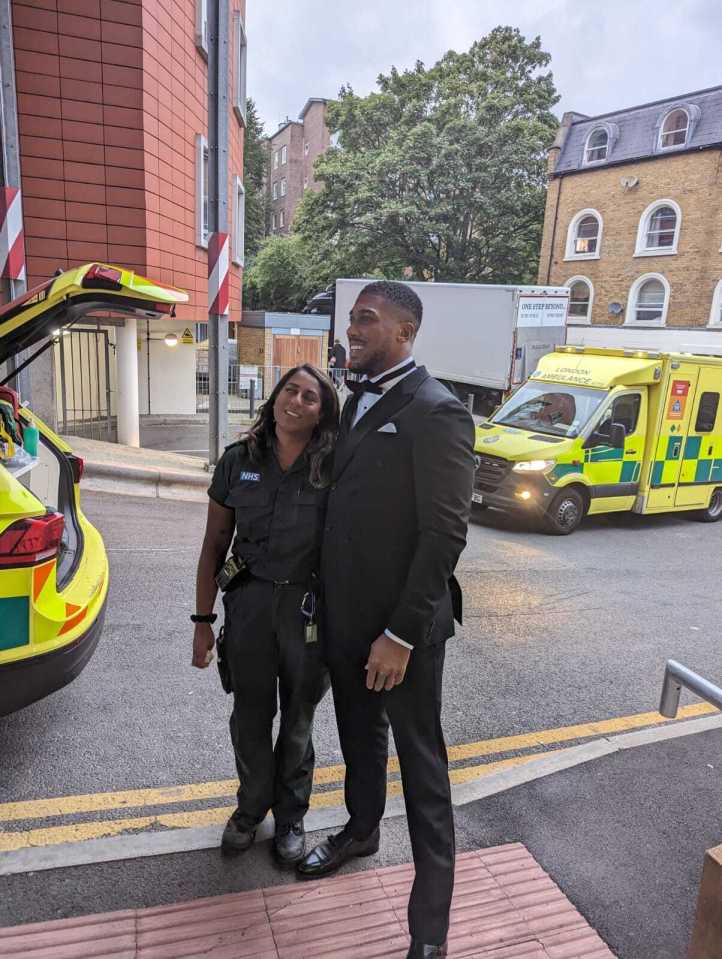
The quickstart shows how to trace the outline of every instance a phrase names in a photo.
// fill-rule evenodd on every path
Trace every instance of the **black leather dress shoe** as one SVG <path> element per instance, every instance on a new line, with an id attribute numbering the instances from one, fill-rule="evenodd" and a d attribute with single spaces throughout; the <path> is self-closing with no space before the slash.
<path id="1" fill-rule="evenodd" d="M 249 829 L 240 824 L 237 817 L 239 813 L 235 812 L 229 819 L 222 835 L 221 846 L 222 853 L 228 855 L 235 855 L 246 851 L 252 844 L 254 840 L 256 832 L 255 828 Z"/>
<path id="2" fill-rule="evenodd" d="M 314 848 L 297 866 L 297 872 L 300 877 L 310 879 L 321 877 L 334 872 L 349 859 L 374 855 L 379 850 L 380 833 L 377 828 L 367 839 L 357 840 L 344 832 L 329 837 Z"/>
<path id="3" fill-rule="evenodd" d="M 293 868 L 304 858 L 306 850 L 306 843 L 303 822 L 277 825 L 273 842 L 274 859 L 281 868 Z"/>
<path id="4" fill-rule="evenodd" d="M 406 959 L 442 959 L 448 955 L 448 947 L 446 942 L 440 945 L 432 945 L 422 943 L 412 938 L 410 948 Z"/>

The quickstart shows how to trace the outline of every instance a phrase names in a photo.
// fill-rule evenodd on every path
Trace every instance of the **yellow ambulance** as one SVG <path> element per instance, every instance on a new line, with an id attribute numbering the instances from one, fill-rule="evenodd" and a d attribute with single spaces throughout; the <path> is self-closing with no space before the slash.
<path id="1" fill-rule="evenodd" d="M 713 523 L 722 517 L 722 413 L 719 408 L 722 389 L 722 357 L 568 346 L 542 357 L 533 375 L 484 423 L 477 427 L 474 502 L 480 509 L 488 506 L 540 518 L 549 532 L 563 536 L 574 531 L 586 515 L 627 511 L 643 514 L 687 511 L 695 519 Z"/>

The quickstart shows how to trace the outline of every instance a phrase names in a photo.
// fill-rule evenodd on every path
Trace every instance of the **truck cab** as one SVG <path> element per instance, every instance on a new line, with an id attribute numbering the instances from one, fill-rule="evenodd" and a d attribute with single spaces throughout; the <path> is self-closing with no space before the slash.
<path id="1" fill-rule="evenodd" d="M 575 531 L 586 514 L 632 511 L 640 513 L 689 511 L 701 520 L 714 521 L 722 517 L 722 418 L 717 416 L 722 386 L 722 358 L 636 351 L 562 347 L 542 358 L 532 376 L 477 430 L 474 502 L 479 506 L 491 506 L 540 518 L 550 532 L 562 535 Z"/>

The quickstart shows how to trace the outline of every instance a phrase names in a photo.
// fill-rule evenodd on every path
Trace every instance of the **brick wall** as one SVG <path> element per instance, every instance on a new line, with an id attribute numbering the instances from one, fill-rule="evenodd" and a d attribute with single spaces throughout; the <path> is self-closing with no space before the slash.
<path id="1" fill-rule="evenodd" d="M 273 214 L 276 215 L 276 233 L 288 233 L 296 207 L 300 201 L 303 190 L 302 178 L 303 138 L 303 126 L 295 121 L 287 124 L 270 138 L 268 185 L 268 193 L 271 218 L 269 229 L 273 232 Z M 286 182 L 287 192 L 285 197 L 281 195 L 281 182 L 284 178 Z M 273 200 L 273 184 L 278 184 L 278 198 Z M 284 145 L 287 151 L 285 164 L 281 162 Z M 279 215 L 284 212 L 284 226 L 280 227 Z M 278 167 L 275 166 L 275 155 L 278 155 Z"/>
<path id="2" fill-rule="evenodd" d="M 207 64 L 195 46 L 195 0 L 12 0 L 27 260 L 29 286 L 43 281 L 55 271 L 95 260 L 117 263 L 189 290 L 192 303 L 178 311 L 182 321 L 202 320 L 207 314 L 207 252 L 195 244 L 195 134 L 207 134 Z M 232 211 L 232 174 L 242 172 L 243 130 L 233 114 L 230 118 L 229 207 Z M 231 267 L 231 320 L 240 320 L 241 269 Z M 231 7 L 244 9 L 238 0 Z"/>
<path id="3" fill-rule="evenodd" d="M 722 277 L 722 203 L 720 198 L 722 157 L 719 151 L 711 149 L 612 167 L 589 170 L 550 180 L 548 192 L 539 271 L 539 283 L 563 284 L 571 277 L 581 275 L 591 280 L 594 288 L 592 323 L 610 324 L 623 322 L 607 315 L 609 302 L 618 302 L 626 306 L 629 290 L 634 280 L 645 273 L 658 273 L 666 277 L 671 287 L 667 326 L 702 326 L 707 324 L 715 286 Z M 641 214 L 653 202 L 661 199 L 673 199 L 682 209 L 682 221 L 677 255 L 634 257 L 636 237 Z M 564 260 L 568 226 L 576 213 L 585 208 L 597 209 L 603 219 L 603 235 L 599 260 Z M 621 187 L 620 178 L 638 177 L 639 184 L 627 192 Z"/>
<path id="4" fill-rule="evenodd" d="M 326 125 L 327 104 L 323 102 L 312 102 L 305 115 L 303 134 L 305 140 L 309 145 L 309 153 L 303 157 L 304 165 L 303 175 L 308 178 L 308 186 L 312 189 L 318 189 L 319 185 L 313 176 L 313 165 L 316 158 L 327 150 L 330 144 L 330 135 Z"/>

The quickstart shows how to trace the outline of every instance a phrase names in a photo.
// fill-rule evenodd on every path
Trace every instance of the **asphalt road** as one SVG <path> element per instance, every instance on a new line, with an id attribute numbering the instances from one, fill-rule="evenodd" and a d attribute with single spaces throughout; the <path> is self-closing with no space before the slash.
<path id="1" fill-rule="evenodd" d="M 444 694 L 446 739 L 453 745 L 655 710 L 666 658 L 674 658 L 718 681 L 722 681 L 722 649 L 718 641 L 720 526 L 699 525 L 680 516 L 663 518 L 615 517 L 588 521 L 572 538 L 550 538 L 490 512 L 472 526 L 460 570 L 466 605 L 465 625 L 448 647 Z M 189 667 L 194 574 L 204 522 L 204 506 L 85 493 L 83 507 L 102 531 L 109 551 L 112 578 L 105 632 L 92 662 L 74 683 L 46 700 L 0 722 L 0 802 L 219 780 L 235 775 L 226 728 L 229 706 L 211 669 L 202 674 Z M 524 842 L 624 959 L 668 959 L 682 954 L 692 915 L 694 880 L 704 849 L 720 839 L 696 806 L 698 790 L 694 776 L 674 785 L 685 833 L 685 879 L 676 896 L 672 877 L 667 900 L 639 901 L 652 937 L 641 949 L 638 917 L 620 895 L 616 909 L 598 909 L 602 877 L 638 873 L 614 847 L 616 804 L 600 791 L 606 777 L 582 779 L 573 771 L 546 779 L 536 792 L 528 786 L 465 808 L 459 818 L 462 849 L 510 839 Z M 5 881 L 8 894 L 0 904 L 0 924 L 187 898 L 280 881 L 267 864 L 267 850 L 257 849 L 240 873 L 211 852 L 191 854 L 14 877 Z M 642 747 L 629 753 L 631 766 L 619 775 L 626 811 L 649 809 L 651 765 L 641 760 Z M 341 762 L 329 698 L 318 711 L 315 739 L 319 766 Z M 634 836 L 644 849 L 666 857 L 668 833 L 659 819 L 636 815 Z M 560 820 L 569 836 L 561 843 L 554 828 L 542 827 L 556 816 L 561 778 L 585 803 L 584 814 Z M 410 859 L 403 821 L 386 823 L 383 863 Z M 677 953 L 659 950 L 654 911 L 663 908 L 665 920 L 675 919 Z M 694 757 L 698 736 L 678 741 L 680 756 Z M 605 830 L 610 838 L 605 844 L 586 841 Z M 76 891 L 59 902 L 53 894 L 72 887 Z M 720 738 L 709 734 L 714 750 Z"/>

